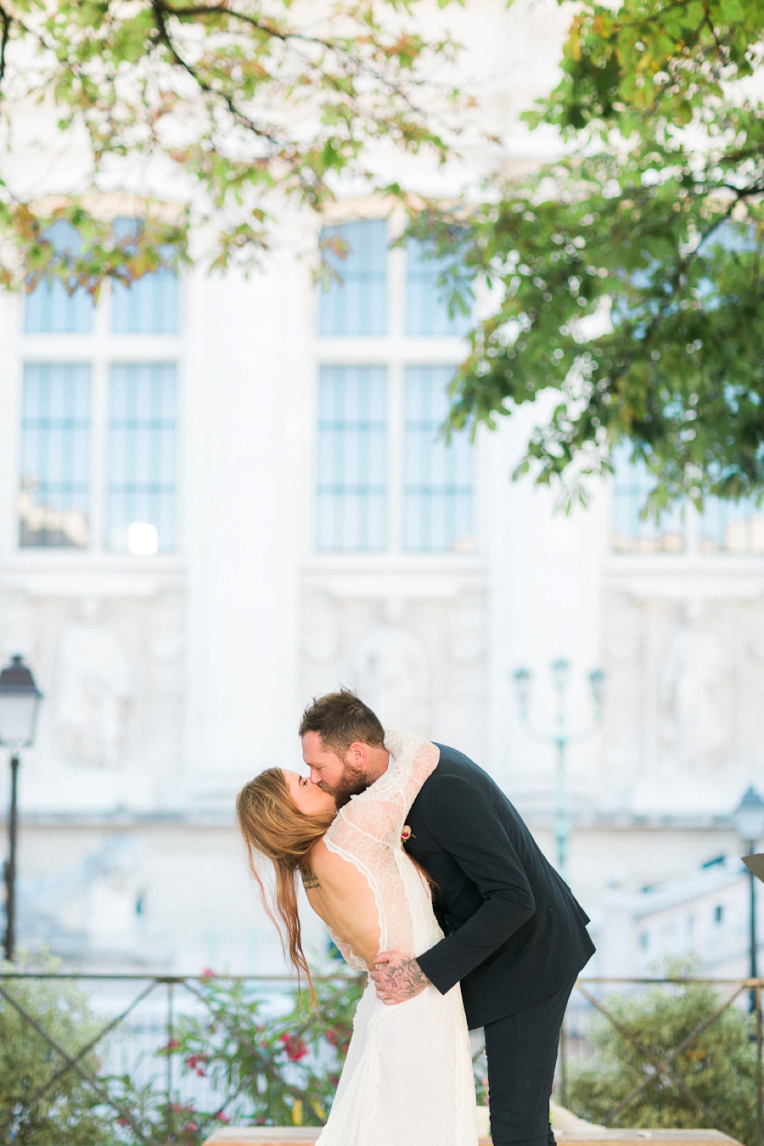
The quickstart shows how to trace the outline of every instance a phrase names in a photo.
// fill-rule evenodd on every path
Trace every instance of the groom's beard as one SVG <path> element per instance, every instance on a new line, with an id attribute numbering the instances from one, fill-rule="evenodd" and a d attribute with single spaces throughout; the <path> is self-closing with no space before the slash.
<path id="1" fill-rule="evenodd" d="M 346 767 L 340 779 L 336 785 L 332 786 L 325 781 L 320 781 L 317 786 L 335 798 L 338 810 L 350 801 L 351 796 L 365 791 L 370 785 L 372 781 L 356 770 Z"/>

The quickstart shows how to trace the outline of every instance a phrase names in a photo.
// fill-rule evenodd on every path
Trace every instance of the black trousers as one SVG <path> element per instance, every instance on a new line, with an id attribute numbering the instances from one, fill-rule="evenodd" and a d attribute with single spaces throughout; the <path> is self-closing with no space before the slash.
<path id="1" fill-rule="evenodd" d="M 487 1058 L 491 1130 L 494 1146 L 555 1146 L 555 1139 L 549 1121 L 549 1102 L 552 1090 L 561 1028 L 568 1000 L 574 985 L 575 980 L 545 999 L 512 1015 L 486 1025 L 484 1029 Z"/>

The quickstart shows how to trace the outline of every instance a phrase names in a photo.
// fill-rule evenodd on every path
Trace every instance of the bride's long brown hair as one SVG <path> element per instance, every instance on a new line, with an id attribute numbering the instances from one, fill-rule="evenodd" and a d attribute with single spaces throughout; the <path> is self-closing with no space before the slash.
<path id="1" fill-rule="evenodd" d="M 270 767 L 244 786 L 238 795 L 236 803 L 238 822 L 247 847 L 249 865 L 258 885 L 265 910 L 283 937 L 280 921 L 284 928 L 290 960 L 298 971 L 304 972 L 310 985 L 310 970 L 302 947 L 300 923 L 297 906 L 297 878 L 299 873 L 308 868 L 311 848 L 324 834 L 336 815 L 334 811 L 309 816 L 300 811 L 291 797 L 282 770 Z M 271 903 L 255 861 L 255 852 L 266 856 L 274 865 L 276 882 Z"/>

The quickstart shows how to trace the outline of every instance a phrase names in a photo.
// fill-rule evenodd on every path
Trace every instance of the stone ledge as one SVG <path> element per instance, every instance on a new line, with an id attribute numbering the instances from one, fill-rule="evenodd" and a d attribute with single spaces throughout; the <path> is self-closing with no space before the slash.
<path id="1" fill-rule="evenodd" d="M 664 1130 L 610 1129 L 603 1127 L 593 1127 L 588 1131 L 555 1131 L 558 1141 L 565 1146 L 648 1146 L 696 1146 L 740 1146 L 735 1140 L 715 1130 Z M 207 1140 L 204 1146 L 303 1146 L 307 1143 L 315 1143 L 320 1133 L 319 1128 L 271 1127 L 226 1127 L 218 1130 Z M 480 1146 L 491 1146 L 491 1138 L 480 1138 Z"/>

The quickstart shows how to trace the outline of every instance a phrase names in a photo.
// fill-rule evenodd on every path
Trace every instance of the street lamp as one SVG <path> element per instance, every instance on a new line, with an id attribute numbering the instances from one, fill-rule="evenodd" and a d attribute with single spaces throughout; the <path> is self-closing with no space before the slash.
<path id="1" fill-rule="evenodd" d="M 20 655 L 15 655 L 8 666 L 0 672 L 0 745 L 11 749 L 11 791 L 9 821 L 9 840 L 8 857 L 4 865 L 6 902 L 5 959 L 12 962 L 15 942 L 15 890 L 18 813 L 17 806 L 17 780 L 19 765 L 19 749 L 31 746 L 34 740 L 39 707 L 42 696 L 29 669 Z"/>
<path id="2" fill-rule="evenodd" d="M 749 786 L 733 814 L 733 823 L 738 834 L 743 842 L 749 856 L 754 855 L 756 841 L 764 836 L 764 802 L 753 787 Z M 756 892 L 754 872 L 749 867 L 749 931 L 750 979 L 758 979 L 757 960 Z M 751 991 L 751 1010 L 755 1009 L 755 992 Z"/>
<path id="3" fill-rule="evenodd" d="M 521 720 L 530 736 L 536 740 L 554 745 L 557 749 L 556 798 L 554 825 L 558 873 L 566 879 L 567 857 L 570 834 L 570 825 L 567 808 L 566 761 L 567 748 L 569 744 L 587 739 L 595 733 L 600 720 L 604 695 L 605 675 L 601 669 L 593 670 L 588 676 L 594 710 L 594 722 L 588 729 L 576 734 L 568 734 L 565 700 L 570 681 L 571 665 L 565 658 L 558 658 L 551 665 L 552 681 L 557 697 L 556 729 L 550 733 L 538 731 L 531 725 L 528 713 L 532 679 L 532 674 L 528 668 L 521 667 L 512 674 L 519 706 Z"/>

